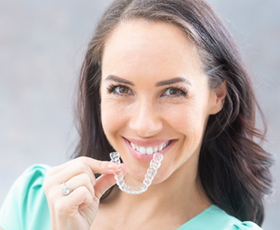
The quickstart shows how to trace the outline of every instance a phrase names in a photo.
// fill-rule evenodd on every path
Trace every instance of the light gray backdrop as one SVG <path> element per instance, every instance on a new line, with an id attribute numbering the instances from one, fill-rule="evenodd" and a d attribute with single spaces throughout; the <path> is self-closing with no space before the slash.
<path id="1" fill-rule="evenodd" d="M 65 1 L 11 0 L 0 0 L 0 157 L 0 206 L 13 182 L 28 166 L 38 163 L 48 164 L 54 166 L 67 161 L 73 152 L 77 135 L 73 123 L 73 108 L 77 78 L 82 59 L 88 42 L 91 36 L 97 20 L 110 0 L 69 0 Z M 237 41 L 249 69 L 253 74 L 258 97 L 267 118 L 269 128 L 267 148 L 275 155 L 277 161 L 280 148 L 279 130 L 280 126 L 278 119 L 280 112 L 279 74 L 280 70 L 280 1 L 274 0 L 236 0 L 232 1 L 220 0 L 208 0 L 226 22 Z M 267 213 L 263 229 L 274 230 L 280 226 L 280 218 L 276 215 L 280 210 L 280 186 L 277 180 L 280 176 L 280 166 L 278 162 L 273 170 L 275 181 L 275 194 L 267 199 Z"/>

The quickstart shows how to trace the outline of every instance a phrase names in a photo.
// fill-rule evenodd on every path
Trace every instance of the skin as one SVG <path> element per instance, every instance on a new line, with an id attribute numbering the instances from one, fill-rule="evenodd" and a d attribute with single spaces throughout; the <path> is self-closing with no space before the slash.
<path id="1" fill-rule="evenodd" d="M 128 185 L 139 185 L 142 181 L 148 167 L 148 163 L 139 161 L 131 154 L 132 150 L 127 144 L 125 140 L 131 140 L 140 146 L 146 147 L 171 140 L 176 141 L 164 154 L 164 158 L 152 185 L 145 193 L 135 196 L 115 191 L 117 197 L 115 201 L 117 212 L 127 216 L 123 225 L 127 228 L 132 226 L 145 229 L 172 229 L 179 226 L 208 207 L 210 203 L 201 186 L 197 173 L 198 160 L 202 139 L 209 115 L 219 112 L 226 92 L 224 84 L 215 90 L 210 90 L 207 77 L 201 69 L 201 64 L 195 47 L 188 39 L 182 30 L 173 25 L 160 22 L 149 22 L 142 20 L 132 20 L 121 24 L 116 28 L 106 42 L 102 64 L 101 107 L 102 122 L 105 133 L 110 143 L 120 154 L 125 164 L 130 168 L 125 180 Z M 183 78 L 183 82 L 158 86 L 160 81 L 168 81 L 175 78 Z M 152 218 L 156 221 L 154 226 L 147 226 Z M 107 92 L 113 84 L 115 87 L 113 92 Z M 159 227 L 159 222 L 164 222 L 163 226 Z M 171 210 L 174 215 L 168 216 Z M 131 214 L 131 210 L 135 210 L 135 214 Z M 119 82 L 129 81 L 129 84 Z M 166 223 L 162 220 L 165 215 Z M 186 96 L 181 90 L 185 90 Z"/>
<path id="2" fill-rule="evenodd" d="M 211 205 L 201 185 L 198 175 L 198 160 L 202 139 L 209 116 L 218 113 L 222 107 L 222 101 L 226 94 L 226 87 L 225 83 L 213 90 L 209 88 L 207 76 L 203 73 L 196 48 L 180 28 L 163 22 L 149 22 L 137 19 L 123 22 L 117 26 L 107 39 L 105 43 L 102 64 L 102 75 L 100 91 L 101 97 L 101 118 L 104 131 L 111 145 L 120 153 L 125 165 L 120 166 L 84 157 L 73 160 L 63 165 L 53 168 L 48 174 L 44 185 L 51 213 L 52 229 L 175 229 L 200 213 Z M 126 183 L 130 185 L 140 185 L 150 163 L 136 156 L 129 144 L 129 140 L 140 146 L 154 146 L 171 141 L 169 146 L 163 151 L 164 157 L 160 168 L 152 184 L 145 193 L 137 195 L 132 195 L 121 192 L 116 185 L 110 196 L 100 203 L 99 199 L 104 192 L 115 183 L 112 173 L 121 167 L 125 176 Z M 74 191 L 66 197 L 61 194 L 62 185 L 64 181 Z M 95 179 L 92 173 L 99 173 L 104 174 L 101 178 Z M 180 81 L 174 84 L 174 78 Z"/>
<path id="3" fill-rule="evenodd" d="M 125 175 L 127 170 L 124 165 L 119 165 L 108 162 L 102 162 L 86 157 L 80 157 L 62 165 L 55 167 L 48 171 L 44 184 L 44 188 L 49 207 L 51 220 L 51 229 L 54 230 L 66 229 L 68 230 L 89 229 L 96 216 L 100 198 L 108 188 L 115 184 L 115 180 L 113 174 L 117 169 L 122 169 Z M 67 186 L 71 188 L 72 192 L 67 196 L 63 196 L 61 190 L 63 186 L 63 182 L 65 182 Z M 104 174 L 97 179 L 95 179 L 94 173 Z"/>

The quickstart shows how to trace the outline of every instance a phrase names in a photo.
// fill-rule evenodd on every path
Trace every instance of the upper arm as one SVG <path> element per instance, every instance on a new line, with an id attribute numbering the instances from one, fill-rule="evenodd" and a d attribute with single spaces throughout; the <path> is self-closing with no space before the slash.
<path id="1" fill-rule="evenodd" d="M 51 228 L 47 228 L 50 224 L 49 210 L 43 187 L 44 178 L 48 167 L 41 165 L 36 165 L 27 169 L 16 181 L 13 185 L 8 194 L 0 210 L 0 230 L 6 230 L 15 229 L 19 230 L 30 229 L 46 229 L 41 227 L 43 226 L 47 229 Z"/>

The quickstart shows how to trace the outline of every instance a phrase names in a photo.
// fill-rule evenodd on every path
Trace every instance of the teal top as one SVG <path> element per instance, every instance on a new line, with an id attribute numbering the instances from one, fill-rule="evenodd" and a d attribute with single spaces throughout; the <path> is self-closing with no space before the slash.
<path id="1" fill-rule="evenodd" d="M 28 168 L 15 182 L 7 196 L 0 210 L 0 225 L 3 230 L 50 230 L 50 217 L 49 210 L 45 194 L 42 187 L 47 170 L 51 167 L 44 165 L 35 165 Z M 247 221 L 242 222 L 226 213 L 215 205 L 211 205 L 211 206 L 195 217 L 177 229 L 178 230 L 262 230 L 255 223 Z"/>

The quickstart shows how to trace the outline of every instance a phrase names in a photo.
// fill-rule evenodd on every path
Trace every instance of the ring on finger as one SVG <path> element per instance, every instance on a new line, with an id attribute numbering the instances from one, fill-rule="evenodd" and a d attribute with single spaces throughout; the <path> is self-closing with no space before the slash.
<path id="1" fill-rule="evenodd" d="M 66 187 L 66 183 L 64 181 L 63 183 L 62 194 L 65 196 L 69 195 L 71 193 L 71 189 L 67 186 Z"/>

